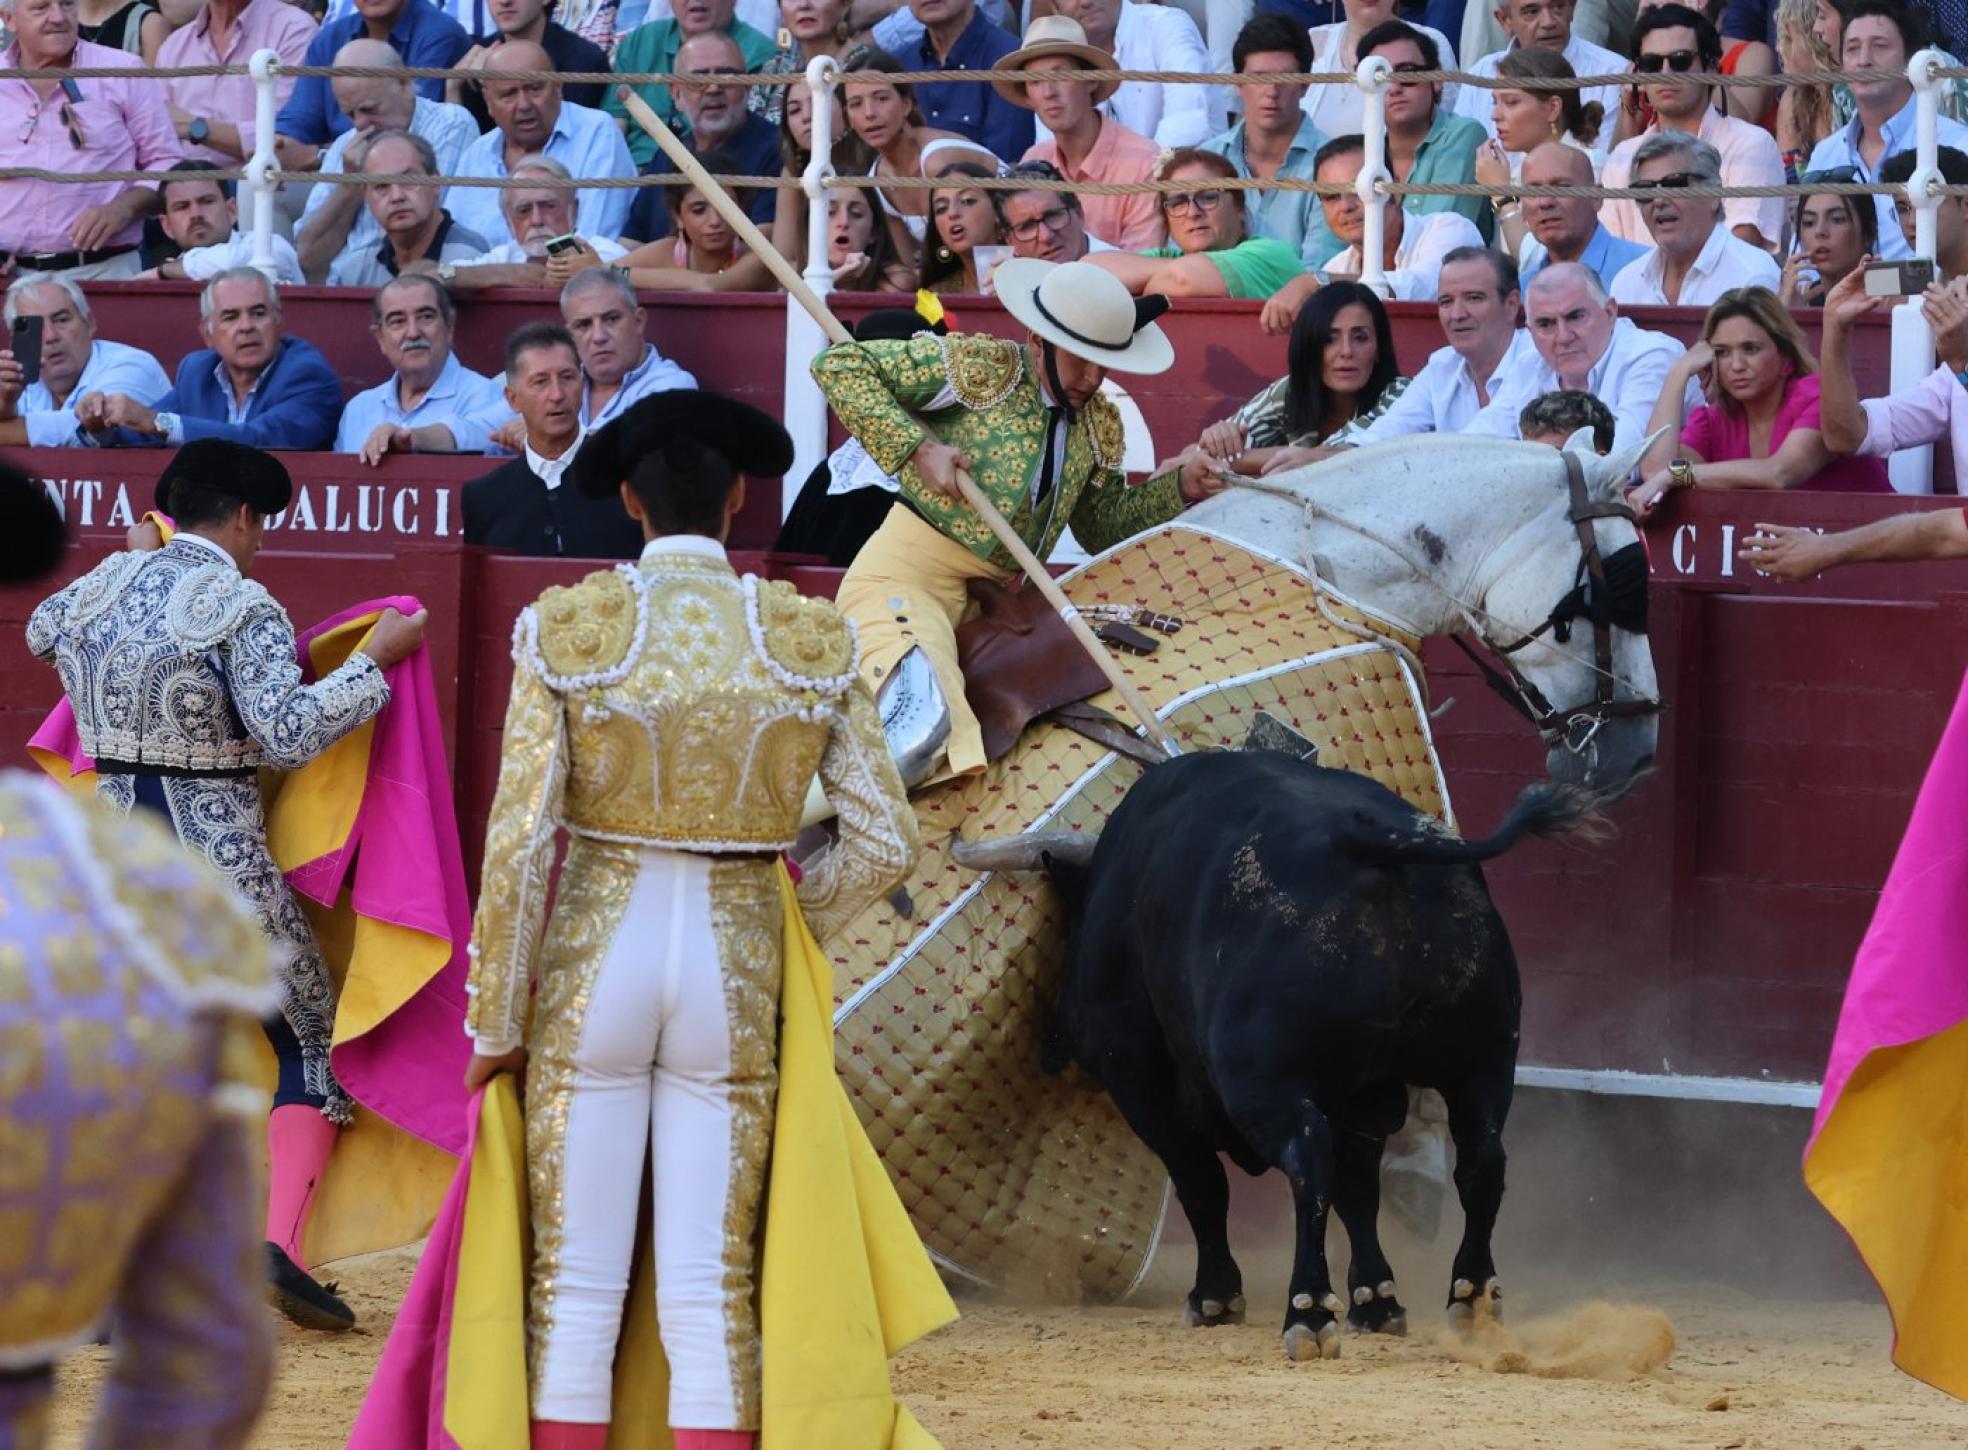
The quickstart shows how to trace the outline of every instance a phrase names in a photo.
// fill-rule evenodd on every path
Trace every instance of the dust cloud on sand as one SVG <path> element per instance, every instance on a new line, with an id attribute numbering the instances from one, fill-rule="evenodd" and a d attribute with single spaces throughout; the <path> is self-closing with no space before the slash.
<path id="1" fill-rule="evenodd" d="M 1520 1323 L 1491 1316 L 1487 1304 L 1478 1304 L 1474 1324 L 1466 1330 L 1437 1327 L 1423 1337 L 1433 1348 L 1454 1360 L 1501 1374 L 1526 1374 L 1549 1379 L 1590 1379 L 1622 1384 L 1666 1367 L 1677 1343 L 1669 1316 L 1655 1308 L 1595 1301 L 1572 1309 L 1539 1316 Z"/>

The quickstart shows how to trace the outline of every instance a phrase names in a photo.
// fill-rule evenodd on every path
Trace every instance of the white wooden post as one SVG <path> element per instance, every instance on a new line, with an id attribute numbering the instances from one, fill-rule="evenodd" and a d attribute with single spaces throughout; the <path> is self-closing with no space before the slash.
<path id="1" fill-rule="evenodd" d="M 827 405 L 810 372 L 810 363 L 828 343 L 824 333 L 805 307 L 789 296 L 787 302 L 784 381 L 784 421 L 795 448 L 794 463 L 782 486 L 782 518 L 789 515 L 806 478 L 828 457 Z M 827 182 L 835 174 L 832 162 L 835 111 L 834 98 L 840 72 L 832 56 L 815 56 L 805 72 L 812 97 L 811 152 L 801 182 L 807 208 L 805 280 L 817 295 L 824 296 L 831 290 L 832 274 L 828 258 Z"/>
<path id="2" fill-rule="evenodd" d="M 1384 298 L 1388 295 L 1383 259 L 1385 234 L 1383 204 L 1387 198 L 1379 191 L 1379 184 L 1393 180 L 1386 164 L 1385 88 L 1393 71 L 1385 57 L 1371 56 L 1357 64 L 1355 82 L 1364 95 L 1363 120 L 1364 161 L 1354 187 L 1363 207 L 1360 282 Z"/>
<path id="3" fill-rule="evenodd" d="M 275 153 L 276 119 L 275 73 L 281 61 L 277 51 L 263 47 L 250 58 L 249 70 L 255 85 L 255 147 L 246 167 L 252 202 L 252 266 L 261 271 L 271 282 L 277 281 L 277 270 L 272 243 L 276 184 L 272 178 L 277 166 Z"/>
<path id="4" fill-rule="evenodd" d="M 1946 63 L 1938 52 L 1926 48 L 1911 58 L 1908 69 L 1916 100 L 1916 164 L 1905 186 L 1915 219 L 1914 254 L 1931 261 L 1936 258 L 1938 209 L 1942 198 L 1933 190 L 1944 183 L 1938 167 L 1937 121 L 1941 87 L 1946 84 L 1935 76 L 1936 69 Z M 1933 370 L 1935 357 L 1933 336 L 1917 296 L 1902 301 L 1893 309 L 1890 321 L 1890 386 L 1895 392 L 1913 386 Z M 1889 475 L 1895 491 L 1908 494 L 1933 493 L 1933 450 L 1931 445 L 1897 451 L 1889 461 Z"/>

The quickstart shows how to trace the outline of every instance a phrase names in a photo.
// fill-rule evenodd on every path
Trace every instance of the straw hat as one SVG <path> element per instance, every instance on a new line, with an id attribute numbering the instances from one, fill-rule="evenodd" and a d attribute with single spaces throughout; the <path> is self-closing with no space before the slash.
<path id="1" fill-rule="evenodd" d="M 1022 46 L 999 61 L 993 68 L 999 70 L 1019 70 L 1035 59 L 1052 55 L 1065 55 L 1081 60 L 1088 69 L 1113 70 L 1118 68 L 1114 55 L 1091 46 L 1080 23 L 1062 15 L 1038 17 L 1027 29 Z M 996 80 L 991 82 L 998 93 L 1007 100 L 1025 109 L 1033 109 L 1021 83 Z M 1111 79 L 1095 84 L 1093 102 L 1097 105 L 1114 94 L 1120 83 Z"/>
<path id="2" fill-rule="evenodd" d="M 1001 263 L 993 276 L 996 295 L 1007 311 L 1029 330 L 1072 355 L 1119 372 L 1144 375 L 1166 372 L 1174 362 L 1173 346 L 1155 320 L 1168 306 L 1168 300 L 1158 294 L 1136 299 L 1118 277 L 1100 267 L 1080 261 L 1057 264 L 1030 258 L 1015 258 Z"/>

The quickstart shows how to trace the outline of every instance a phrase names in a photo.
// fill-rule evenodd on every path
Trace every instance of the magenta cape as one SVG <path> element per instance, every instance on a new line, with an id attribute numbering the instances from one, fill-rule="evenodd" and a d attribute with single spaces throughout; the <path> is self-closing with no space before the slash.
<path id="1" fill-rule="evenodd" d="M 1930 766 L 1850 977 L 1804 1162 L 1807 1186 L 1848 1232 L 1888 1301 L 1895 1325 L 1894 1360 L 1902 1369 L 1957 1396 L 1968 1397 L 1968 1321 L 1960 1291 L 1968 1281 L 1968 995 L 1968 680 L 1962 690 Z"/>

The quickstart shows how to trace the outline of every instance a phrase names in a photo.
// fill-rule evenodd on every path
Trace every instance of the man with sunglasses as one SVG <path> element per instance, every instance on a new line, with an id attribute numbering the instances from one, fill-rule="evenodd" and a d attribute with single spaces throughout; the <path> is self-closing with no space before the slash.
<path id="1" fill-rule="evenodd" d="M 1389 61 L 1395 75 L 1385 94 L 1387 165 L 1395 181 L 1416 184 L 1474 183 L 1476 154 L 1488 138 L 1483 127 L 1441 105 L 1442 87 L 1401 80 L 1404 74 L 1441 70 L 1444 62 L 1432 36 L 1401 21 L 1389 20 L 1368 31 L 1357 48 L 1361 61 L 1377 55 Z M 1402 204 L 1410 214 L 1457 211 L 1470 220 L 1487 241 L 1495 224 L 1489 200 L 1478 196 L 1409 195 Z"/>
<path id="2" fill-rule="evenodd" d="M 1928 42 L 1921 16 L 1893 0 L 1859 0 L 1848 13 L 1842 40 L 1841 62 L 1846 70 L 1876 72 L 1876 77 L 1851 84 L 1857 112 L 1849 122 L 1824 138 L 1811 153 L 1807 169 L 1821 181 L 1871 182 L 1880 179 L 1880 167 L 1893 156 L 1914 150 L 1916 105 L 1906 73 L 1910 57 Z M 1911 247 L 1894 221 L 1894 197 L 1882 195 L 1872 198 L 1878 214 L 1878 257 L 1897 260 L 1911 255 Z M 1968 152 L 1968 127 L 1944 114 L 1937 116 L 1939 144 Z"/>
<path id="3" fill-rule="evenodd" d="M 34 168 L 57 173 L 166 169 L 184 156 L 161 81 L 151 78 L 94 77 L 81 80 L 64 76 L 57 79 L 0 79 L 0 168 Z M 66 275 L 77 280 L 132 277 L 138 272 L 142 219 L 158 210 L 154 186 L 127 182 L 55 182 L 18 178 L 0 181 L 0 281 L 29 272 Z M 76 0 L 0 0 L 0 30 L 11 32 L 12 41 L 0 54 L 0 68 L 132 68 L 142 65 L 140 57 L 78 40 Z"/>
<path id="4" fill-rule="evenodd" d="M 1714 107 L 1711 87 L 1692 76 L 1720 71 L 1722 43 L 1709 19 L 1684 5 L 1669 3 L 1647 10 L 1635 27 L 1635 72 L 1657 119 L 1647 132 L 1624 141 L 1609 155 L 1600 179 L 1608 188 L 1625 187 L 1634 173 L 1634 156 L 1648 135 L 1665 130 L 1696 135 L 1719 153 L 1721 180 L 1731 186 L 1776 186 L 1784 183 L 1781 155 L 1771 134 L 1756 125 L 1727 116 Z M 1786 203 L 1783 197 L 1735 197 L 1723 203 L 1726 222 L 1736 237 L 1766 250 L 1774 250 L 1785 226 Z M 1651 239 L 1638 204 L 1624 199 L 1607 201 L 1600 216 L 1609 231 L 1628 241 L 1645 244 Z"/>
<path id="5" fill-rule="evenodd" d="M 1090 252 L 1114 250 L 1110 245 L 1089 233 L 1079 196 L 1069 191 L 1037 190 L 1018 192 L 995 192 L 1001 227 L 1014 255 L 1056 263 L 1084 259 Z M 1009 168 L 1008 177 L 1056 181 L 1064 180 L 1056 168 L 1044 161 L 1029 161 Z"/>
<path id="6" fill-rule="evenodd" d="M 1708 306 L 1736 287 L 1759 286 L 1776 290 L 1781 273 L 1771 254 L 1734 236 L 1722 224 L 1722 204 L 1718 199 L 1687 196 L 1687 187 L 1719 185 L 1720 159 L 1711 145 L 1678 130 L 1646 134 L 1635 152 L 1632 186 L 1652 192 L 1640 205 L 1655 245 L 1646 255 L 1628 264 L 1615 278 L 1609 293 L 1621 305 Z"/>

